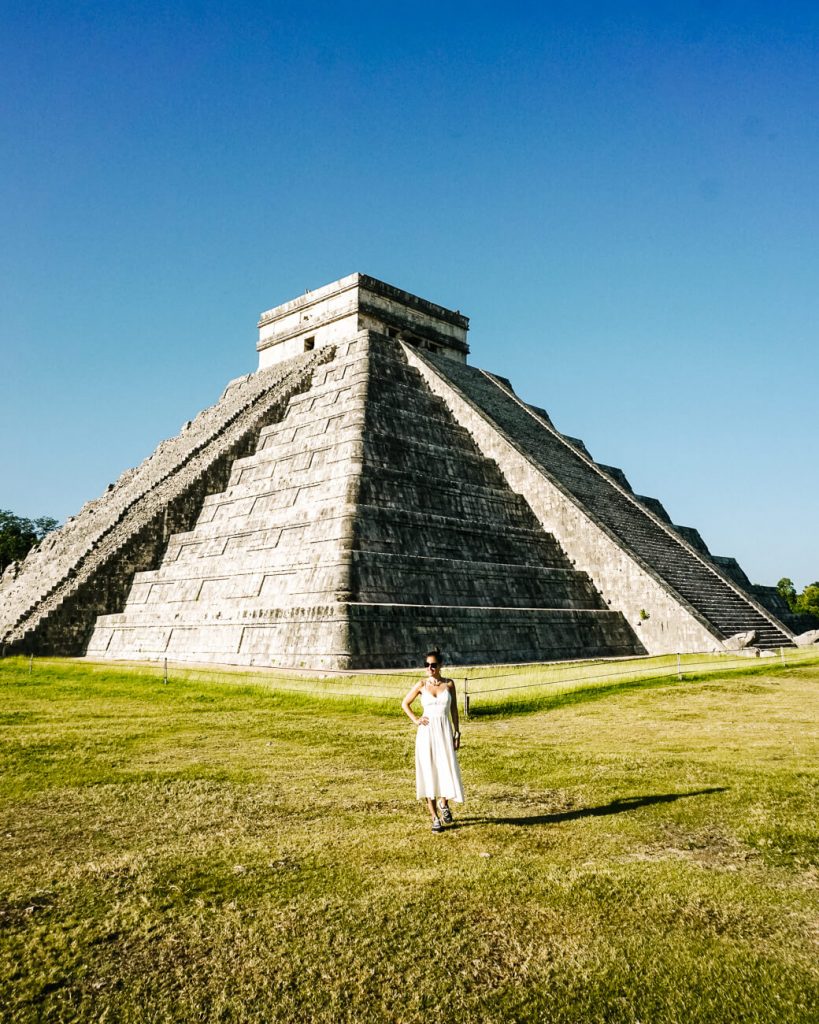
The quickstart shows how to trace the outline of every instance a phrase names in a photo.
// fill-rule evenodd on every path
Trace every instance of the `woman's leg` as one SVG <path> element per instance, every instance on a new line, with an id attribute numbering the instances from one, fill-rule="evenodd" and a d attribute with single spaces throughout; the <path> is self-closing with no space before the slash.
<path id="1" fill-rule="evenodd" d="M 428 807 L 430 814 L 433 819 L 438 816 L 438 812 L 435 800 L 427 798 Z"/>

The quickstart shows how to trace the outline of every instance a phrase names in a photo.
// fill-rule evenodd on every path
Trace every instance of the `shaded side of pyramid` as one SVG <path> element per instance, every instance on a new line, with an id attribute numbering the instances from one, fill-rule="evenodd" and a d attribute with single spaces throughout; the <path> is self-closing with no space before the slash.
<path id="1" fill-rule="evenodd" d="M 466 664 L 533 660 L 563 658 L 635 654 L 643 649 L 621 615 L 606 606 L 586 575 L 576 570 L 551 534 L 545 531 L 524 499 L 511 488 L 493 460 L 487 459 L 440 399 L 427 388 L 417 370 L 409 366 L 401 346 L 382 337 L 370 335 L 370 390 L 368 395 L 363 468 L 359 488 L 353 568 L 353 602 L 349 605 L 351 647 L 373 665 L 414 664 L 431 643 L 440 643 L 452 660 Z"/>
<path id="2" fill-rule="evenodd" d="M 650 652 L 714 650 L 735 634 L 754 632 L 756 646 L 771 648 L 792 644 L 792 632 L 742 585 L 738 571 L 726 571 L 726 559 L 714 560 L 696 529 L 674 526 L 659 501 L 634 495 L 621 470 L 596 464 L 583 444 L 558 432 L 542 411 L 521 401 L 506 380 L 476 368 L 405 345 L 408 358 L 461 423 L 469 429 L 483 453 L 496 459 L 508 481 L 529 501 L 544 528 L 553 533 L 576 565 L 586 570 L 610 606 L 621 609 Z"/>
<path id="3" fill-rule="evenodd" d="M 399 342 L 370 330 L 335 348 L 334 358 L 315 371 L 310 389 L 292 398 L 284 418 L 262 431 L 255 455 L 235 461 L 226 491 L 208 497 L 193 531 L 172 537 L 160 568 L 138 574 L 124 612 L 100 617 L 87 653 L 102 658 L 158 658 L 335 669 L 411 666 L 433 642 L 443 645 L 452 660 L 466 663 L 635 654 L 644 650 L 621 614 L 607 607 L 585 574 L 577 571 L 521 498 L 409 364 Z"/>

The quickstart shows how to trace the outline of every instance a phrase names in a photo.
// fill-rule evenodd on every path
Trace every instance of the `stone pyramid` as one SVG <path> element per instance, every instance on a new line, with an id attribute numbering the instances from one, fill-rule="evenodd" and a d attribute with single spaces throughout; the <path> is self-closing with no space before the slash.
<path id="1" fill-rule="evenodd" d="M 793 636 L 725 560 L 712 557 L 697 532 L 674 526 L 658 501 L 634 495 L 620 469 L 597 465 L 581 443 L 557 432 L 544 411 L 522 403 L 506 380 L 467 365 L 466 317 L 357 273 L 263 314 L 259 324 L 260 370 L 229 385 L 221 400 L 42 544 L 0 587 L 0 630 L 11 649 L 82 653 L 94 658 L 147 659 L 338 669 L 412 666 L 433 642 L 459 663 L 492 663 L 719 649 L 735 633 L 753 630 L 761 646 L 789 645 Z"/>

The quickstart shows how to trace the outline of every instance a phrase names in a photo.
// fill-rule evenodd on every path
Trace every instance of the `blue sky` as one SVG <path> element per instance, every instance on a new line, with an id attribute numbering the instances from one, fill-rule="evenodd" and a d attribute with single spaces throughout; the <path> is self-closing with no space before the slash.
<path id="1" fill-rule="evenodd" d="M 813 3 L 430 3 L 394 4 L 36 3 L 4 4 L 0 51 L 0 340 L 4 377 L 0 402 L 0 505 L 21 515 L 67 517 L 219 395 L 227 380 L 254 369 L 258 312 L 358 269 L 470 315 L 472 362 L 510 377 L 521 396 L 546 407 L 560 430 L 583 438 L 596 459 L 623 467 L 637 491 L 661 498 L 677 523 L 698 527 L 714 553 L 735 555 L 757 583 L 791 576 L 799 586 L 819 577 L 817 434 L 819 286 L 819 8 Z"/>

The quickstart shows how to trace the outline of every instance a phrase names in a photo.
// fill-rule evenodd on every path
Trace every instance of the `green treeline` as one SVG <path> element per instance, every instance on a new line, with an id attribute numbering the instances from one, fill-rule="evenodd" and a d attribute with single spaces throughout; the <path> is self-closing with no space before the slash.
<path id="1" fill-rule="evenodd" d="M 7 510 L 0 510 L 0 572 L 4 571 L 11 562 L 22 560 L 35 545 L 58 526 L 58 521 L 50 517 L 41 517 L 32 520 L 18 516 Z"/>
<path id="2" fill-rule="evenodd" d="M 791 611 L 795 613 L 806 613 L 811 614 L 819 618 L 819 580 L 807 585 L 802 592 L 798 593 L 791 579 L 784 576 L 777 584 L 777 590 L 787 603 Z"/>

